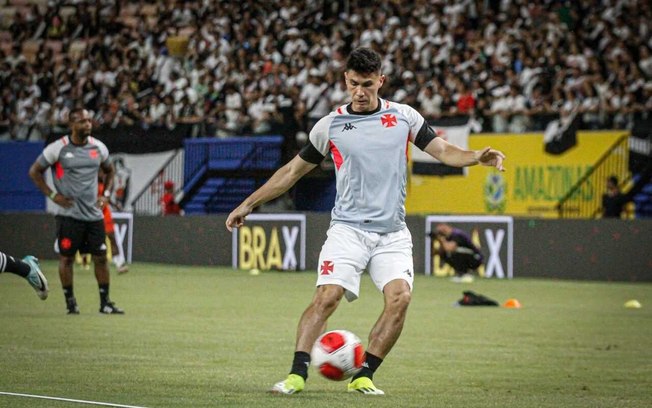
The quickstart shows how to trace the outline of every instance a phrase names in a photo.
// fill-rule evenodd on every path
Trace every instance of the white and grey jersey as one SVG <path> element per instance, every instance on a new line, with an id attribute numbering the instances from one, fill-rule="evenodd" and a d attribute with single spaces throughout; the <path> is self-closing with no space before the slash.
<path id="1" fill-rule="evenodd" d="M 410 141 L 423 150 L 436 135 L 417 111 L 410 106 L 379 99 L 378 109 L 368 113 L 354 113 L 349 105 L 344 105 L 320 120 L 310 132 L 308 145 L 299 153 L 302 158 L 312 163 L 318 163 L 330 152 L 335 164 L 337 193 L 331 223 L 345 223 L 369 232 L 386 233 L 400 230 L 405 227 L 405 205 L 407 178 L 407 148 Z"/>
<path id="2" fill-rule="evenodd" d="M 92 137 L 88 137 L 86 145 L 76 145 L 72 143 L 69 136 L 64 136 L 46 147 L 36 161 L 45 168 L 52 167 L 53 182 L 57 192 L 74 200 L 74 205 L 70 208 L 57 207 L 57 215 L 67 216 L 82 221 L 97 221 L 103 219 L 103 214 L 101 209 L 97 207 L 98 181 L 98 173 L 100 165 L 109 162 L 109 152 L 104 143 Z"/>

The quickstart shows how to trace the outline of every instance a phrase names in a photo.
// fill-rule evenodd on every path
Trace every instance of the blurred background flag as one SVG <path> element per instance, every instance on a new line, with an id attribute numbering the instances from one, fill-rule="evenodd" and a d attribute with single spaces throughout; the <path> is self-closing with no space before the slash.
<path id="1" fill-rule="evenodd" d="M 471 128 L 471 124 L 468 116 L 456 116 L 452 117 L 446 117 L 434 120 L 428 122 L 438 135 L 447 141 L 464 149 L 468 149 L 468 139 Z M 411 145 L 412 173 L 419 175 L 435 175 L 439 176 L 458 175 L 466 175 L 466 168 L 457 168 L 446 165 L 437 160 L 413 145 Z"/>

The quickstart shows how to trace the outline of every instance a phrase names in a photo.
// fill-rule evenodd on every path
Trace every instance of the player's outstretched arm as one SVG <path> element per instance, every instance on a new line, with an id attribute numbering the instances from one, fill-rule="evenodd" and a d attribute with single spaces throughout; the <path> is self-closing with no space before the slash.
<path id="1" fill-rule="evenodd" d="M 257 207 L 279 196 L 288 190 L 303 176 L 316 167 L 316 164 L 310 163 L 306 161 L 297 154 L 292 160 L 275 172 L 269 180 L 262 186 L 248 197 L 235 209 L 228 216 L 226 222 L 226 228 L 230 231 L 243 225 L 246 217 Z"/>
<path id="2" fill-rule="evenodd" d="M 505 155 L 500 151 L 487 147 L 482 150 L 466 150 L 450 143 L 441 138 L 437 137 L 430 142 L 425 148 L 425 152 L 445 164 L 456 167 L 461 167 L 470 166 L 478 164 L 496 167 L 499 171 L 504 171 L 503 162 Z"/>

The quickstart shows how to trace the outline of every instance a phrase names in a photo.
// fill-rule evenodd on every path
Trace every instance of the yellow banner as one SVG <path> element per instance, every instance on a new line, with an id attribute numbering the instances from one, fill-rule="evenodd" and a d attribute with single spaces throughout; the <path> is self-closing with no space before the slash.
<path id="1" fill-rule="evenodd" d="M 450 214 L 500 214 L 557 218 L 556 204 L 569 190 L 624 133 L 620 131 L 604 131 L 600 132 L 577 132 L 577 145 L 559 156 L 546 153 L 544 149 L 543 134 L 506 134 L 476 135 L 469 137 L 469 148 L 476 150 L 488 146 L 503 151 L 507 157 L 505 163 L 506 171 L 501 173 L 485 166 L 471 166 L 466 176 L 410 176 L 406 206 L 409 214 L 429 213 Z M 602 186 L 593 186 L 584 193 L 587 200 L 592 199 L 594 194 L 602 194 Z"/>

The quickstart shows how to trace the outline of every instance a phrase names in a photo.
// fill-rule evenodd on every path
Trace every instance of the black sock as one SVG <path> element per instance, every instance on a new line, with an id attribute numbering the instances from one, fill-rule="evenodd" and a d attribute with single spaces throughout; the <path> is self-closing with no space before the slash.
<path id="1" fill-rule="evenodd" d="M 109 300 L 109 284 L 98 284 L 99 288 L 99 292 L 101 304 L 102 305 L 106 304 Z"/>
<path id="2" fill-rule="evenodd" d="M 17 260 L 13 257 L 1 252 L 0 253 L 0 272 L 9 272 L 18 275 L 22 277 L 27 277 L 31 269 L 29 265 L 21 260 Z"/>
<path id="3" fill-rule="evenodd" d="M 71 299 L 69 298 L 74 298 L 74 293 L 72 284 L 68 286 L 64 286 L 63 289 L 64 295 L 66 300 Z"/>
<path id="4" fill-rule="evenodd" d="M 374 373 L 384 360 L 372 354 L 365 352 L 365 360 L 362 369 L 351 379 L 354 380 L 361 377 L 367 377 L 372 380 Z"/>
<path id="5" fill-rule="evenodd" d="M 298 351 L 294 353 L 294 357 L 290 374 L 295 374 L 301 376 L 305 381 L 308 376 L 308 368 L 310 364 L 310 353 Z"/>

